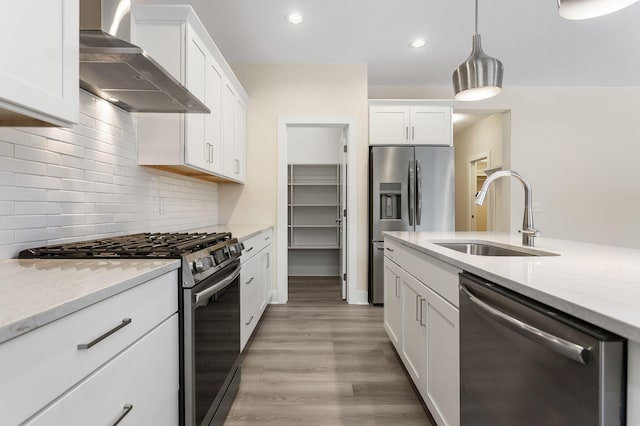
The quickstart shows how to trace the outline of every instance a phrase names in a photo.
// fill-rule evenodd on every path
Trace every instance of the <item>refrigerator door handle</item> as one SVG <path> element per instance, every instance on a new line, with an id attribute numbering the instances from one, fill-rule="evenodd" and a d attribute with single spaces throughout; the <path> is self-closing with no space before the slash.
<path id="1" fill-rule="evenodd" d="M 417 191 L 416 204 L 417 202 L 416 211 L 416 225 L 421 225 L 422 207 L 422 181 L 421 164 L 420 160 L 416 160 L 415 171 L 416 169 L 416 179 Z"/>
<path id="2" fill-rule="evenodd" d="M 408 174 L 408 192 L 409 190 L 408 199 L 408 203 L 409 225 L 414 227 L 415 198 L 415 181 L 414 164 L 414 160 L 409 161 Z"/>

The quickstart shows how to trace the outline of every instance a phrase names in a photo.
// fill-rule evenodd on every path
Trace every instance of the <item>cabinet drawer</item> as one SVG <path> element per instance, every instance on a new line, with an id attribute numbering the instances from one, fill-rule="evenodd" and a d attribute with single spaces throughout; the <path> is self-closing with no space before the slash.
<path id="1" fill-rule="evenodd" d="M 243 349 L 251 335 L 259 318 L 258 285 L 261 278 L 260 274 L 260 263 L 258 257 L 254 257 L 243 264 L 240 277 L 241 313 L 241 322 L 240 326 L 241 330 L 241 349 Z"/>
<path id="2" fill-rule="evenodd" d="M 80 426 L 96 424 L 114 424 L 119 417 L 124 415 L 119 425 L 148 425 L 153 423 L 159 413 L 176 404 L 168 404 L 169 399 L 178 401 L 178 314 L 174 315 L 86 379 L 77 387 L 49 406 L 26 425 L 33 426 Z M 177 423 L 178 419 L 177 411 L 171 410 L 167 417 Z M 130 404 L 131 408 L 125 416 L 125 404 Z"/>
<path id="3" fill-rule="evenodd" d="M 252 257 L 269 244 L 271 243 L 272 237 L 272 230 L 270 229 L 252 237 L 242 240 L 245 248 L 241 260 L 244 263 Z"/>
<path id="4" fill-rule="evenodd" d="M 402 246 L 387 238 L 384 241 L 384 256 L 396 262 L 396 263 L 400 263 L 401 253 L 402 249 L 403 250 Z"/>
<path id="5" fill-rule="evenodd" d="M 21 422 L 101 366 L 154 327 L 177 311 L 177 271 L 173 271 L 135 287 L 0 345 L 0 375 L 3 379 L 0 385 L 0 401 L 9 402 L 0 413 L 0 424 L 13 425 Z M 88 344 L 118 327 L 122 327 L 87 349 L 78 349 L 78 345 Z M 132 320 L 127 325 L 123 323 L 124 318 Z"/>
<path id="6" fill-rule="evenodd" d="M 402 252 L 402 260 L 401 267 L 456 307 L 459 306 L 458 302 L 459 298 L 458 289 L 458 274 L 463 271 L 459 269 L 409 248 L 405 248 Z"/>

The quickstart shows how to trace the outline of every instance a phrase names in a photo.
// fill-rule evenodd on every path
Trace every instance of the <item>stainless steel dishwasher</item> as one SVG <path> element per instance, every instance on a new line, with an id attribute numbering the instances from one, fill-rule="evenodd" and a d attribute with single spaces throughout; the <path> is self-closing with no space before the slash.
<path id="1" fill-rule="evenodd" d="M 625 425 L 626 353 L 626 340 L 611 333 L 468 273 L 462 273 L 460 277 L 460 362 L 461 420 L 462 426 L 537 425 L 591 425 L 612 426 Z"/>

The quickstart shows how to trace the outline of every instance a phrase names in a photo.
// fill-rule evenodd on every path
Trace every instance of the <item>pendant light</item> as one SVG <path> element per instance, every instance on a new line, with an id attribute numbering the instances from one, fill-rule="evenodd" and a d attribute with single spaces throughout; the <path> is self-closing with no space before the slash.
<path id="1" fill-rule="evenodd" d="M 501 91 L 503 72 L 503 64 L 497 59 L 489 56 L 484 53 L 481 46 L 480 34 L 478 34 L 478 0 L 475 0 L 475 32 L 473 36 L 472 51 L 469 57 L 460 65 L 456 69 L 453 73 L 453 83 L 455 94 L 455 99 L 463 101 L 474 101 L 489 98 L 500 93 Z"/>
<path id="2" fill-rule="evenodd" d="M 638 1 L 639 0 L 558 0 L 558 7 L 560 16 L 566 19 L 573 20 L 579 20 L 592 18 L 610 14 L 626 7 Z"/>

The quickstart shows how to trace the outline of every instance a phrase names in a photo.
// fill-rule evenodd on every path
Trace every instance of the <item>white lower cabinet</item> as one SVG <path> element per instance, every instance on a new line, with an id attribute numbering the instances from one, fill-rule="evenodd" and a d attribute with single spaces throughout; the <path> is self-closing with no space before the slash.
<path id="1" fill-rule="evenodd" d="M 426 369 L 428 373 L 425 377 L 423 392 L 426 396 L 429 408 L 436 419 L 447 425 L 460 425 L 459 386 L 460 382 L 459 365 L 459 310 L 444 299 L 428 288 L 425 288 L 425 302 L 423 315 L 428 326 L 428 332 L 426 333 L 427 361 Z"/>
<path id="2" fill-rule="evenodd" d="M 243 241 L 245 248 L 241 257 L 240 291 L 241 305 L 241 350 L 244 349 L 263 313 L 270 299 L 271 283 L 272 230 L 270 229 Z"/>
<path id="3" fill-rule="evenodd" d="M 401 272 L 399 266 L 389 259 L 385 257 L 384 272 L 384 326 L 388 335 L 398 352 L 402 351 L 401 341 L 402 335 L 403 314 L 402 303 L 402 288 L 400 278 Z"/>
<path id="4" fill-rule="evenodd" d="M 391 242 L 394 250 L 385 254 L 384 321 L 385 329 L 415 385 L 438 425 L 447 425 L 456 426 L 460 424 L 459 369 L 459 315 L 457 293 L 458 274 L 462 271 L 429 256 L 401 245 L 396 242 Z"/>
<path id="5" fill-rule="evenodd" d="M 178 375 L 171 372 L 177 371 L 178 361 L 178 346 L 166 347 L 166 342 L 174 340 L 178 332 L 178 315 L 174 314 L 144 337 L 86 379 L 26 424 L 30 426 L 83 426 L 93 424 L 115 424 L 120 419 L 119 425 L 150 425 L 159 420 L 161 424 L 178 424 L 178 410 L 167 411 L 165 406 L 169 401 L 170 407 L 178 408 L 173 402 L 178 396 Z M 163 418 L 157 418 L 157 413 L 164 409 Z"/>
<path id="6" fill-rule="evenodd" d="M 116 389 L 136 389 L 145 383 L 153 388 L 133 407 L 140 413 L 150 413 L 146 425 L 173 399 L 177 405 L 179 368 L 178 360 L 177 297 L 178 274 L 174 270 L 45 325 L 0 345 L 0 399 L 2 406 L 0 413 L 0 425 L 17 425 L 29 420 L 35 424 L 62 425 L 111 424 L 110 412 L 97 409 L 106 401 L 105 396 Z M 96 412 L 83 411 L 86 405 Z M 127 401 L 122 401 L 121 409 Z M 123 391 L 122 396 L 130 395 Z"/>
<path id="7" fill-rule="evenodd" d="M 426 381 L 427 359 L 427 325 L 423 305 L 426 300 L 424 296 L 426 288 L 423 284 L 408 274 L 404 273 L 401 279 L 403 290 L 403 303 L 402 307 L 404 327 L 402 345 L 402 357 L 405 361 L 405 366 L 424 397 L 423 386 Z"/>

